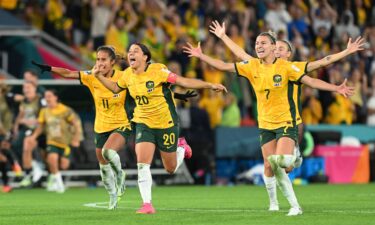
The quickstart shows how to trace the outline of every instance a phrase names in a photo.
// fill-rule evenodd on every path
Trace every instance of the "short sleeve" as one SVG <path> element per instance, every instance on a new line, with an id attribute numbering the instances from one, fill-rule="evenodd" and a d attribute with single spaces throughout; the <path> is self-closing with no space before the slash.
<path id="1" fill-rule="evenodd" d="M 88 70 L 89 71 L 79 71 L 79 79 L 81 84 L 87 86 L 89 86 L 90 79 L 93 75 L 92 76 L 92 71 Z"/>
<path id="2" fill-rule="evenodd" d="M 122 76 L 120 76 L 117 82 L 117 86 L 122 89 L 126 89 L 128 85 L 127 86 L 126 76 L 127 78 L 126 73 L 125 71 Z"/>
<path id="3" fill-rule="evenodd" d="M 289 80 L 297 82 L 299 82 L 304 75 L 306 74 L 306 70 L 308 62 L 290 62 L 287 64 L 287 68 Z"/>
<path id="4" fill-rule="evenodd" d="M 44 124 L 45 122 L 45 108 L 42 108 L 39 113 L 38 120 L 38 121 L 40 124 Z"/>
<path id="5" fill-rule="evenodd" d="M 71 108 L 67 108 L 66 117 L 66 121 L 70 123 L 72 123 L 75 118 L 75 115 L 72 109 Z"/>
<path id="6" fill-rule="evenodd" d="M 169 83 L 173 84 L 176 83 L 177 75 L 171 71 L 163 64 L 158 64 L 154 66 L 158 66 L 157 70 L 158 78 L 162 83 Z"/>
<path id="7" fill-rule="evenodd" d="M 235 66 L 236 74 L 239 76 L 247 77 L 248 78 L 252 76 L 252 70 L 254 69 L 254 65 L 253 65 L 257 59 L 249 59 L 251 60 L 241 61 L 243 62 L 238 62 L 234 64 Z"/>

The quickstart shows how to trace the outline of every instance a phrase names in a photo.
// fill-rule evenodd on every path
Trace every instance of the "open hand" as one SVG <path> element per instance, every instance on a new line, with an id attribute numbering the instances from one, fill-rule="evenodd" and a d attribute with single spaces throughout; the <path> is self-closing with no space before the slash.
<path id="1" fill-rule="evenodd" d="M 364 50 L 364 45 L 366 44 L 365 39 L 360 36 L 359 36 L 353 43 L 351 38 L 350 37 L 347 45 L 347 47 L 346 51 L 347 50 L 349 54 L 351 54 L 357 51 Z"/>
<path id="2" fill-rule="evenodd" d="M 223 91 L 227 93 L 227 91 L 226 87 L 221 84 L 212 84 L 211 87 L 211 89 L 217 92 L 219 92 Z"/>
<path id="3" fill-rule="evenodd" d="M 225 34 L 225 22 L 221 23 L 223 24 L 221 26 L 217 20 L 214 21 L 212 21 L 211 25 L 209 27 L 209 31 L 214 34 L 219 38 L 221 39 Z"/>
<path id="4" fill-rule="evenodd" d="M 194 47 L 189 43 L 188 43 L 184 46 L 183 47 L 183 52 L 188 54 L 189 57 L 196 57 L 200 58 L 203 54 L 200 46 L 200 42 L 198 42 L 198 46 L 196 48 Z"/>
<path id="5" fill-rule="evenodd" d="M 338 87 L 336 91 L 337 92 L 347 98 L 348 97 L 352 96 L 353 94 L 354 96 L 355 90 L 354 92 L 354 87 L 352 87 L 346 86 L 347 80 L 346 78 L 343 83 L 340 85 Z"/>

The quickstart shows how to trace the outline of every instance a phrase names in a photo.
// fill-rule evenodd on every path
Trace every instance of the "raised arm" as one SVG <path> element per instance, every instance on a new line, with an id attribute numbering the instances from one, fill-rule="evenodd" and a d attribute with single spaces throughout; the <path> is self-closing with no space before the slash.
<path id="1" fill-rule="evenodd" d="M 124 90 L 118 86 L 116 82 L 114 82 L 103 76 L 104 75 L 100 73 L 96 65 L 95 65 L 92 70 L 92 72 L 99 81 L 108 89 L 114 93 L 118 93 Z"/>
<path id="2" fill-rule="evenodd" d="M 209 27 L 209 31 L 214 34 L 225 43 L 225 44 L 231 51 L 234 54 L 239 58 L 242 60 L 248 60 L 254 57 L 248 54 L 239 46 L 231 39 L 226 35 L 225 30 L 225 22 L 221 23 L 223 24 L 221 26 L 217 20 L 216 20 L 212 22 L 212 23 Z"/>
<path id="3" fill-rule="evenodd" d="M 216 59 L 213 58 L 204 54 L 203 53 L 200 46 L 200 43 L 198 43 L 198 47 L 194 48 L 190 43 L 187 43 L 187 45 L 183 47 L 183 52 L 188 54 L 189 57 L 196 57 L 214 67 L 219 70 L 233 72 L 235 72 L 235 68 L 234 63 L 226 63 L 220 60 Z"/>
<path id="4" fill-rule="evenodd" d="M 64 68 L 58 67 L 53 67 L 49 65 L 45 64 L 40 64 L 33 61 L 32 60 L 32 64 L 36 66 L 40 69 L 42 73 L 46 71 L 55 73 L 65 78 L 68 78 L 79 79 L 79 71 L 72 71 Z"/>
<path id="5" fill-rule="evenodd" d="M 351 54 L 364 49 L 365 41 L 365 39 L 361 37 L 358 37 L 353 43 L 351 38 L 350 37 L 346 49 L 338 53 L 330 55 L 327 56 L 322 59 L 308 63 L 307 68 L 307 72 L 310 72 L 319 68 L 324 67 L 333 63 Z"/>
<path id="6" fill-rule="evenodd" d="M 319 79 L 308 77 L 310 76 L 303 76 L 301 80 L 302 83 L 314 88 L 321 90 L 336 92 L 346 97 L 352 96 L 354 93 L 354 87 L 350 87 L 346 86 L 347 79 L 346 78 L 342 84 L 338 86 L 333 84 L 331 84 Z"/>

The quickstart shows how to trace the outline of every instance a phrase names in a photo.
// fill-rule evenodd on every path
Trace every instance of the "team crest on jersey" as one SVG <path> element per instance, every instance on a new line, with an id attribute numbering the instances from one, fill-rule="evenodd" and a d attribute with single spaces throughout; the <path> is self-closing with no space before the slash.
<path id="1" fill-rule="evenodd" d="M 93 73 L 89 70 L 83 72 L 87 75 L 91 75 Z"/>
<path id="2" fill-rule="evenodd" d="M 277 74 L 278 75 L 275 75 L 273 76 L 274 86 L 277 87 L 281 86 L 282 76 Z"/>
<path id="3" fill-rule="evenodd" d="M 154 82 L 152 81 L 147 81 L 146 84 L 147 92 L 149 93 L 153 91 L 154 89 Z"/>

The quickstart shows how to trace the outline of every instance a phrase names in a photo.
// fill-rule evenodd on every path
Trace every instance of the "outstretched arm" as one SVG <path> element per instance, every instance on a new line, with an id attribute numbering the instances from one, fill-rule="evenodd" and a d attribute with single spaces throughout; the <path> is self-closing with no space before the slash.
<path id="1" fill-rule="evenodd" d="M 312 78 L 308 76 L 303 76 L 301 80 L 301 82 L 313 88 L 315 88 L 321 90 L 336 92 L 346 97 L 352 96 L 354 93 L 354 87 L 352 87 L 346 86 L 347 79 L 345 79 L 343 83 L 340 85 L 339 86 L 328 83 L 319 79 Z"/>
<path id="2" fill-rule="evenodd" d="M 338 53 L 327 56 L 322 59 L 308 63 L 307 68 L 307 72 L 310 72 L 319 68 L 324 67 L 337 61 L 351 54 L 364 49 L 365 41 L 365 39 L 361 37 L 358 37 L 353 43 L 351 38 L 350 37 L 346 49 Z"/>
<path id="3" fill-rule="evenodd" d="M 63 68 L 57 67 L 53 67 L 49 65 L 45 64 L 41 64 L 37 63 L 34 61 L 32 61 L 32 64 L 36 66 L 40 69 L 42 73 L 46 71 L 49 71 L 57 74 L 65 78 L 68 78 L 79 79 L 79 72 L 77 71 L 73 71 Z"/>
<path id="4" fill-rule="evenodd" d="M 124 90 L 125 89 L 120 88 L 117 84 L 117 83 L 112 81 L 105 77 L 99 72 L 99 68 L 95 65 L 92 70 L 92 72 L 99 81 L 109 90 L 116 94 Z"/>
<path id="5" fill-rule="evenodd" d="M 216 20 L 212 22 L 212 24 L 208 27 L 210 28 L 209 31 L 214 34 L 224 42 L 225 44 L 232 52 L 234 54 L 239 58 L 242 60 L 248 60 L 252 58 L 254 58 L 253 57 L 245 52 L 245 51 L 226 35 L 225 30 L 225 22 L 221 23 L 223 24 L 221 26 L 217 20 Z"/>
<path id="6" fill-rule="evenodd" d="M 181 77 L 183 76 L 177 76 L 176 79 L 175 84 L 186 88 L 197 89 L 211 89 L 218 92 L 224 91 L 227 92 L 227 89 L 221 84 L 215 84 L 211 83 L 196 79 Z"/>
<path id="7" fill-rule="evenodd" d="M 201 49 L 200 44 L 201 43 L 198 43 L 198 47 L 194 48 L 190 43 L 187 43 L 187 45 L 183 47 L 183 52 L 188 54 L 189 57 L 196 57 L 214 67 L 219 70 L 233 72 L 235 72 L 235 67 L 233 63 L 226 63 L 220 60 L 216 59 L 213 58 L 204 54 Z"/>

